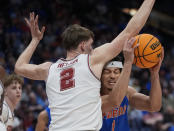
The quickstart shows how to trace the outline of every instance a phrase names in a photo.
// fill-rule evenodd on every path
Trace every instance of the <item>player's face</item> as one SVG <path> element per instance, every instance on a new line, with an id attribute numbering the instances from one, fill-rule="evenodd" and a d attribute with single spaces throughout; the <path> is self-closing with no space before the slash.
<path id="1" fill-rule="evenodd" d="M 111 90 L 112 92 L 112 89 L 115 85 L 120 75 L 120 73 L 121 73 L 119 68 L 115 67 L 108 67 L 110 68 L 105 68 L 103 71 L 101 79 L 102 85 L 102 91 L 104 94 L 108 94 Z"/>
<path id="2" fill-rule="evenodd" d="M 84 42 L 84 46 L 83 47 L 85 55 L 86 54 L 90 54 L 93 49 L 92 47 L 93 41 L 93 39 L 91 37 L 88 41 Z"/>
<path id="3" fill-rule="evenodd" d="M 6 93 L 5 94 L 7 98 L 8 96 L 8 98 L 12 103 L 16 104 L 20 101 L 22 92 L 22 86 L 19 82 L 14 80 L 6 89 Z"/>

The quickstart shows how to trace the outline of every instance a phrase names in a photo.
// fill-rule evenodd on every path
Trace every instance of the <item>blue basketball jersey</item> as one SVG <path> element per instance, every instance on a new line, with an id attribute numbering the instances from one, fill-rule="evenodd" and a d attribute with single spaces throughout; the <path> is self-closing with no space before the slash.
<path id="1" fill-rule="evenodd" d="M 125 96 L 120 106 L 121 107 L 114 108 L 112 111 L 103 113 L 103 123 L 102 127 L 100 131 L 129 131 L 128 116 L 127 118 L 128 113 L 127 115 L 128 103 L 128 98 Z"/>
<path id="2" fill-rule="evenodd" d="M 45 109 L 48 115 L 48 123 L 47 127 L 49 127 L 51 120 L 50 109 L 48 107 Z"/>

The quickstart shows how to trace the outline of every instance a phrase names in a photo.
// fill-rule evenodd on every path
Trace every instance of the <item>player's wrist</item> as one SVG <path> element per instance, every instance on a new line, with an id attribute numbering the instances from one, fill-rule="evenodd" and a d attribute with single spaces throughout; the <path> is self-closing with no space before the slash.
<path id="1" fill-rule="evenodd" d="M 40 39 L 36 38 L 38 37 L 34 37 L 33 36 L 32 41 L 36 42 L 40 42 Z"/>
<path id="2" fill-rule="evenodd" d="M 157 72 L 151 71 L 150 74 L 151 72 L 151 77 L 159 78 L 157 77 L 159 77 L 159 73 Z"/>
<path id="3" fill-rule="evenodd" d="M 129 60 L 125 60 L 124 65 L 132 65 L 133 63 L 133 61 Z"/>

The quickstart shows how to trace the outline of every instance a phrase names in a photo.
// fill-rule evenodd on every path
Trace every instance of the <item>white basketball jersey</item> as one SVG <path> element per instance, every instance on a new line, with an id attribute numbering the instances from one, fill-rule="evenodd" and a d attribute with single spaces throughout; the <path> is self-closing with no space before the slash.
<path id="1" fill-rule="evenodd" d="M 76 131 L 98 130 L 101 128 L 102 122 L 101 100 L 100 95 L 100 90 L 101 84 L 99 80 L 94 76 L 90 70 L 89 65 L 89 55 L 82 54 L 71 60 L 60 59 L 55 63 L 51 65 L 49 72 L 48 78 L 46 84 L 46 90 L 49 102 L 49 105 L 51 113 L 51 118 L 50 131 Z"/>
<path id="2" fill-rule="evenodd" d="M 3 102 L 2 115 L 0 117 L 1 122 L 5 124 L 6 128 L 11 128 L 12 130 L 14 118 L 13 112 L 10 110 L 10 108 L 6 102 L 6 101 Z"/>
<path id="3" fill-rule="evenodd" d="M 5 131 L 7 131 L 5 124 L 0 121 L 0 130 Z"/>

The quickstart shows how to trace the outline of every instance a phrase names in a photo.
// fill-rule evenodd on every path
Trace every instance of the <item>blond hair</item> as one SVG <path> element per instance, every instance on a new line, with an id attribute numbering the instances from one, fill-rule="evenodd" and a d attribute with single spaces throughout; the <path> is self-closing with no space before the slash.
<path id="1" fill-rule="evenodd" d="M 15 74 L 11 74 L 11 75 L 6 76 L 3 83 L 4 83 L 4 88 L 6 88 L 11 84 L 12 84 L 13 81 L 16 81 L 22 85 L 24 84 L 24 79 L 21 77 Z"/>

